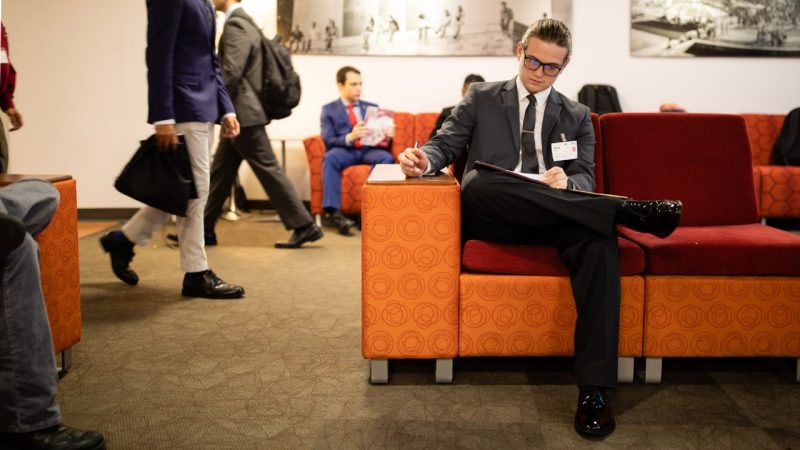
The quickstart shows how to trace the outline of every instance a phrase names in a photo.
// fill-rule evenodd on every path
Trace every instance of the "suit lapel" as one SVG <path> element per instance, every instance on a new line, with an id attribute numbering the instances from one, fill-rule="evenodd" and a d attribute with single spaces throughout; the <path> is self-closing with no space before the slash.
<path id="1" fill-rule="evenodd" d="M 543 151 L 543 155 L 547 169 L 554 165 L 550 143 L 551 141 L 550 137 L 562 109 L 562 102 L 555 89 L 551 89 L 550 93 L 548 97 L 542 126 L 541 141 Z"/>
<path id="2" fill-rule="evenodd" d="M 342 104 L 341 98 L 334 104 L 335 112 L 338 116 L 339 114 L 341 121 L 349 126 L 350 122 L 349 115 L 346 107 Z"/>
<path id="3" fill-rule="evenodd" d="M 511 79 L 502 87 L 502 99 L 511 130 L 514 143 L 514 149 L 518 151 L 520 148 L 520 135 L 519 112 L 519 102 L 515 79 Z"/>

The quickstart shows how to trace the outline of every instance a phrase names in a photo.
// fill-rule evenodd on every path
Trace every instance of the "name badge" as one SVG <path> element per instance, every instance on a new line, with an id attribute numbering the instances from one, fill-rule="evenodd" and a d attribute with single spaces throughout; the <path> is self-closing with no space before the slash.
<path id="1" fill-rule="evenodd" d="M 5 49 L 2 49 L 0 52 L 0 63 L 4 64 L 8 64 L 9 62 L 8 54 L 7 53 Z"/>
<path id="2" fill-rule="evenodd" d="M 553 160 L 556 161 L 575 160 L 578 156 L 578 152 L 577 141 L 566 141 L 564 142 L 551 143 L 551 147 Z"/>

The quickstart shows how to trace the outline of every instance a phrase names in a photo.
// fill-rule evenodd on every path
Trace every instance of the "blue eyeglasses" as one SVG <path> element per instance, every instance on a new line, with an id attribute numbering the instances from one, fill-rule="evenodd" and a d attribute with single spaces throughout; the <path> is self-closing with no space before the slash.
<path id="1" fill-rule="evenodd" d="M 524 54 L 524 66 L 531 71 L 535 71 L 542 67 L 543 73 L 548 76 L 555 76 L 559 74 L 562 69 L 560 65 L 549 63 L 543 63 L 536 58 L 535 57 Z"/>

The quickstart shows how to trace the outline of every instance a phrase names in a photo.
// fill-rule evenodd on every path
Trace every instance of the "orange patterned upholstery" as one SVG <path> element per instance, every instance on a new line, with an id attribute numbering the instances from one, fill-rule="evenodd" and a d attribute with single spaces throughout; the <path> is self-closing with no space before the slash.
<path id="1" fill-rule="evenodd" d="M 362 220 L 362 353 L 365 358 L 391 359 L 398 358 L 454 358 L 458 350 L 458 288 L 460 244 L 460 188 L 451 177 L 447 182 L 434 185 L 410 181 L 387 184 L 366 184 L 363 189 L 364 197 Z"/>
<path id="2" fill-rule="evenodd" d="M 312 214 L 321 214 L 323 210 L 322 205 L 323 189 L 322 168 L 323 160 L 326 149 L 320 135 L 314 135 L 303 140 L 309 167 L 310 195 L 310 209 Z M 370 170 L 370 165 L 356 165 L 343 170 L 341 184 L 342 198 L 341 211 L 346 214 L 360 214 L 362 199 L 361 189 L 365 182 Z M 414 145 L 415 128 L 415 119 L 413 114 L 398 111 L 395 115 L 395 136 L 392 142 L 392 152 L 395 158 L 406 148 Z"/>
<path id="3" fill-rule="evenodd" d="M 645 324 L 644 353 L 647 357 L 694 356 L 780 356 L 800 357 L 800 281 L 797 277 L 663 276 L 645 276 L 645 284 L 647 317 Z"/>
<path id="4" fill-rule="evenodd" d="M 574 351 L 574 332 L 577 313 L 568 277 L 475 274 L 463 273 L 461 277 L 460 305 L 459 356 L 572 356 Z M 620 320 L 619 356 L 642 356 L 643 328 L 644 282 L 641 276 L 622 276 L 622 296 Z"/>
<path id="5" fill-rule="evenodd" d="M 415 122 L 415 141 L 419 141 L 419 145 L 423 145 L 428 139 L 435 125 L 439 115 L 439 113 L 419 113 L 414 116 Z"/>
<path id="6" fill-rule="evenodd" d="M 49 319 L 55 352 L 62 352 L 81 340 L 80 286 L 78 245 L 76 180 L 71 179 L 54 183 L 61 196 L 60 204 L 49 226 L 36 237 L 40 250 L 40 264 L 42 287 Z"/>
<path id="7" fill-rule="evenodd" d="M 772 114 L 743 114 L 748 131 L 755 176 L 757 180 L 757 187 L 759 210 L 761 217 L 768 218 L 800 218 L 800 167 L 775 165 L 772 155 L 773 145 L 781 129 L 785 116 Z"/>

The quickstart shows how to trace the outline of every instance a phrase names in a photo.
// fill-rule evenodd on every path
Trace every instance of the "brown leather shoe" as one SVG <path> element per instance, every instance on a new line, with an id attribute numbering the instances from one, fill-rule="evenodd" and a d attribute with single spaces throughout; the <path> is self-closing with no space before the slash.
<path id="1" fill-rule="evenodd" d="M 682 205 L 681 201 L 675 200 L 649 200 L 645 201 L 635 200 L 626 200 L 619 208 L 618 218 L 617 222 L 630 228 L 641 232 L 650 233 L 660 238 L 665 238 L 671 234 L 678 226 L 680 221 L 682 210 Z"/>
<path id="2" fill-rule="evenodd" d="M 60 450 L 106 450 L 106 441 L 101 433 L 94 431 L 85 431 L 61 425 L 28 433 L 0 433 L 0 449 L 38 449 L 45 450 L 49 449 Z"/>
<path id="3" fill-rule="evenodd" d="M 578 433 L 585 436 L 594 437 L 600 437 L 608 435 L 615 430 L 615 421 L 609 405 L 607 392 L 603 388 L 591 386 L 580 387 L 579 396 L 575 419 L 575 428 Z"/>

